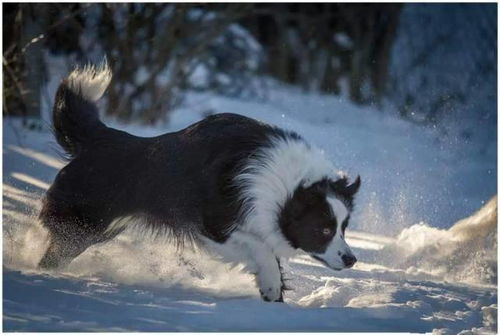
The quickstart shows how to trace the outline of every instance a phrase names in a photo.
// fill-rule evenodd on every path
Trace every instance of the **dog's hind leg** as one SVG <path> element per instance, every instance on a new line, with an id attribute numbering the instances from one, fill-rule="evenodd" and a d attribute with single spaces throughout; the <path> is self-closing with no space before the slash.
<path id="1" fill-rule="evenodd" d="M 39 263 L 39 268 L 50 269 L 59 268 L 68 264 L 93 244 L 104 241 L 105 235 L 101 232 L 106 225 L 103 220 L 93 220 L 88 216 L 81 215 L 81 211 L 76 212 L 58 207 L 55 208 L 47 204 L 41 213 L 40 217 L 42 224 L 49 230 L 50 242 L 49 246 Z M 99 225 L 92 224 L 99 221 Z"/>
<path id="2" fill-rule="evenodd" d="M 39 263 L 39 267 L 43 269 L 52 269 L 61 268 L 67 265 L 75 258 L 96 242 L 93 236 L 81 232 L 73 232 L 64 234 L 56 233 L 55 234 L 51 232 L 50 237 L 50 243 L 48 248 Z"/>
<path id="3" fill-rule="evenodd" d="M 78 252 L 74 246 L 71 246 L 64 242 L 59 239 L 51 237 L 49 246 L 44 255 L 41 259 L 39 263 L 39 267 L 43 269 L 54 269 L 66 266 L 68 264 L 77 256 L 84 251 Z"/>

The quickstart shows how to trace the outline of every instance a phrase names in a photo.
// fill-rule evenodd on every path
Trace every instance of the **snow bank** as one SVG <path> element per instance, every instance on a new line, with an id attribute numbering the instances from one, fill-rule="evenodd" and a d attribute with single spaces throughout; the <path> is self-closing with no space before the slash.
<path id="1" fill-rule="evenodd" d="M 392 296 L 396 289 L 395 287 L 380 287 L 379 283 L 373 282 L 369 283 L 365 282 L 361 282 L 351 279 L 344 279 L 340 281 L 335 279 L 327 279 L 324 286 L 318 288 L 310 294 L 304 296 L 296 303 L 301 306 L 326 308 L 327 307 L 350 307 L 354 308 L 377 307 L 387 306 L 394 301 Z"/>
<path id="2" fill-rule="evenodd" d="M 406 268 L 408 272 L 423 271 L 448 281 L 456 281 L 473 284 L 496 284 L 497 278 L 497 197 L 495 196 L 481 209 L 471 216 L 459 221 L 450 228 L 446 230 L 433 227 L 420 223 L 404 229 L 397 237 L 394 243 L 387 246 L 382 252 L 381 259 L 385 258 L 385 263 L 389 263 L 398 267 Z"/>

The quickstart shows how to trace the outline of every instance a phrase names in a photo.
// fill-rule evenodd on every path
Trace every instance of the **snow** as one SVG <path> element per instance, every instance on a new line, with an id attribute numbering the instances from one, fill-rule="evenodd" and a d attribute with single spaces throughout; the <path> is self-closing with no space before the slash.
<path id="1" fill-rule="evenodd" d="M 35 268 L 47 244 L 46 233 L 37 221 L 40 198 L 64 163 L 52 136 L 45 126 L 43 131 L 29 131 L 20 127 L 20 120 L 6 117 L 3 124 L 3 254 L 4 268 L 3 303 L 4 331 L 379 331 L 428 332 L 443 334 L 495 333 L 497 325 L 497 258 L 496 199 L 488 202 L 496 193 L 496 143 L 490 143 L 491 149 L 478 152 L 474 142 L 451 141 L 427 128 L 421 128 L 369 107 L 356 107 L 342 98 L 301 93 L 293 88 L 270 85 L 268 101 L 238 100 L 211 94 L 189 93 L 184 104 L 169 116 L 169 124 L 146 128 L 135 124 L 124 125 L 112 120 L 104 120 L 107 124 L 145 137 L 183 128 L 212 112 L 237 112 L 296 131 L 323 150 L 336 166 L 352 175 L 361 174 L 362 183 L 353 218 L 345 237 L 359 260 L 353 269 L 335 273 L 303 254 L 283 265 L 292 291 L 285 292 L 285 304 L 261 302 L 252 277 L 239 266 L 233 268 L 199 251 L 187 249 L 181 252 L 159 239 L 141 235 L 131 228 L 110 242 L 91 247 L 65 269 L 57 272 L 41 272 Z"/>

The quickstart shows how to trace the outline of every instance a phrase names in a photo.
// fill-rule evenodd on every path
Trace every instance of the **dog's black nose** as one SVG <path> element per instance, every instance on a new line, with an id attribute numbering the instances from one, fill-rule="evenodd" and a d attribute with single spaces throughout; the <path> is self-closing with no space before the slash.
<path id="1" fill-rule="evenodd" d="M 347 268 L 349 268 L 353 266 L 356 262 L 357 260 L 355 256 L 353 255 L 343 255 L 341 258 Z"/>

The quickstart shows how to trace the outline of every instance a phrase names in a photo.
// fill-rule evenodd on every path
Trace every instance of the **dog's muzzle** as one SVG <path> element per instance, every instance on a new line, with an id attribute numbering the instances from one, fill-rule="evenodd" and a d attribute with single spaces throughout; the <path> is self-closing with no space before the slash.
<path id="1" fill-rule="evenodd" d="M 344 262 L 344 267 L 335 267 L 331 265 L 324 259 L 316 255 L 311 255 L 312 257 L 320 262 L 327 267 L 337 271 L 339 271 L 345 268 L 351 268 L 357 262 L 357 258 L 354 255 L 350 254 L 345 254 L 341 257 L 343 264 Z"/>

